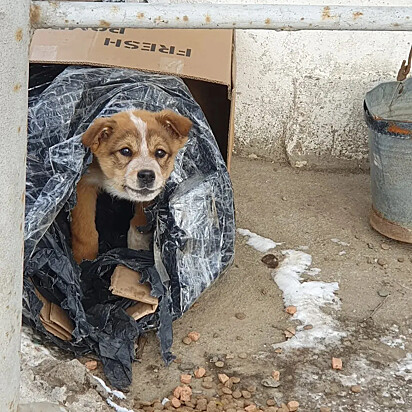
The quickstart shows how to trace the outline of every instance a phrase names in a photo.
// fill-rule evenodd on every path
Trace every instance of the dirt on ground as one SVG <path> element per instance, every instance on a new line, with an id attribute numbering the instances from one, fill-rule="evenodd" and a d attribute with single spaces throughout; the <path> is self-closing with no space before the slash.
<path id="1" fill-rule="evenodd" d="M 281 244 L 266 252 L 260 252 L 248 244 L 249 236 L 237 235 L 234 265 L 212 285 L 183 317 L 174 323 L 173 352 L 177 359 L 168 367 L 163 364 L 156 335 L 149 332 L 140 362 L 134 363 L 132 384 L 124 400 L 111 396 L 110 401 L 128 410 L 149 412 L 162 409 L 200 410 L 293 411 L 412 411 L 412 263 L 411 246 L 387 239 L 370 228 L 368 221 L 370 206 L 369 175 L 313 172 L 278 165 L 254 159 L 234 158 L 231 172 L 235 194 L 237 226 Z M 83 378 L 94 385 L 87 387 L 95 398 L 91 405 L 75 409 L 70 405 L 79 400 L 78 388 L 71 388 L 71 399 L 61 397 L 60 401 L 68 410 L 111 410 L 104 400 L 109 396 L 94 384 L 93 378 Z M 270 268 L 260 260 L 270 252 L 281 261 L 277 268 Z M 295 291 L 288 282 L 282 284 L 282 280 L 295 273 L 299 274 Z M 284 310 L 294 298 L 294 293 L 302 295 L 295 309 Z M 342 369 L 332 369 L 332 357 L 342 360 Z M 198 332 L 197 341 L 185 339 L 190 332 Z M 99 364 L 92 373 L 104 380 Z M 334 287 L 333 298 L 328 304 L 328 287 Z M 47 380 L 39 369 L 39 375 L 34 380 Z M 304 268 L 296 270 L 296 262 Z"/>

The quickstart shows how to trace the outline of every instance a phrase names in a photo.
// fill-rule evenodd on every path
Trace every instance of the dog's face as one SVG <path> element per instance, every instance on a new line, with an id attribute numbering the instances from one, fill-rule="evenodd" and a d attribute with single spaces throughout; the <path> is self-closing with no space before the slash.
<path id="1" fill-rule="evenodd" d="M 149 201 L 153 199 L 160 193 L 174 166 L 174 161 L 177 153 L 186 143 L 192 123 L 189 119 L 169 110 L 164 110 L 157 113 L 145 111 L 136 111 L 122 112 L 107 118 L 97 118 L 82 137 L 82 141 L 85 146 L 90 148 L 99 165 L 103 175 L 102 187 L 108 192 L 115 196 L 137 202 Z"/>

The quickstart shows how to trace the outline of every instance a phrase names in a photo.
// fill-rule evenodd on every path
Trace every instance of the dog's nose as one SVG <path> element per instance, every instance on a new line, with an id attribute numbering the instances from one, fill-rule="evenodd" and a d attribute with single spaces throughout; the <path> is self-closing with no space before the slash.
<path id="1" fill-rule="evenodd" d="M 145 185 L 149 185 L 153 183 L 155 179 L 155 173 L 151 170 L 140 170 L 138 173 L 138 178 L 139 182 Z"/>

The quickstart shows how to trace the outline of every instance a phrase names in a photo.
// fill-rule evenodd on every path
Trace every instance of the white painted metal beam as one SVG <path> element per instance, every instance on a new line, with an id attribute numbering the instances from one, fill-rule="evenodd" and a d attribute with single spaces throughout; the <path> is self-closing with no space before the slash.
<path id="1" fill-rule="evenodd" d="M 23 264 L 23 233 L 26 163 L 27 117 L 28 59 L 29 31 L 29 14 L 30 0 L 0 0 L 0 107 L 1 119 L 0 140 L 1 144 L 0 163 L 0 286 L 0 411 L 15 412 L 18 406 L 20 378 L 20 365 L 19 358 L 21 322 Z"/>
<path id="2" fill-rule="evenodd" d="M 292 5 L 196 4 L 156 4 L 124 3 L 56 2 L 32 1 L 32 23 L 35 28 L 94 27 L 139 28 L 182 28 L 203 29 L 222 28 L 281 30 L 350 30 L 373 31 L 412 31 L 412 7 L 344 6 Z"/>

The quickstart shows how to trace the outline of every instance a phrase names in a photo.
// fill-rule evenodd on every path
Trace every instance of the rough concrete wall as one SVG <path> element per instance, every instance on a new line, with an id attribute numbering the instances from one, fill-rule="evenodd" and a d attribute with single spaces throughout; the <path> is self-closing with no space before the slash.
<path id="1" fill-rule="evenodd" d="M 412 33 L 398 32 L 333 32 L 327 31 L 281 32 L 258 30 L 237 30 L 236 34 L 237 66 L 235 127 L 235 151 L 242 155 L 254 154 L 274 161 L 287 162 L 294 166 L 317 168 L 352 169 L 367 168 L 367 130 L 363 120 L 362 104 L 365 93 L 380 82 L 395 79 L 401 60 L 406 58 L 412 41 Z M 316 0 L 317 5 L 344 5 L 405 6 L 411 4 L 411 0 Z M 314 4 L 312 0 L 216 0 L 211 3 Z M 206 0 L 171 0 L 172 3 L 202 3 Z M 168 2 L 165 0 L 149 0 L 149 2 Z"/>

